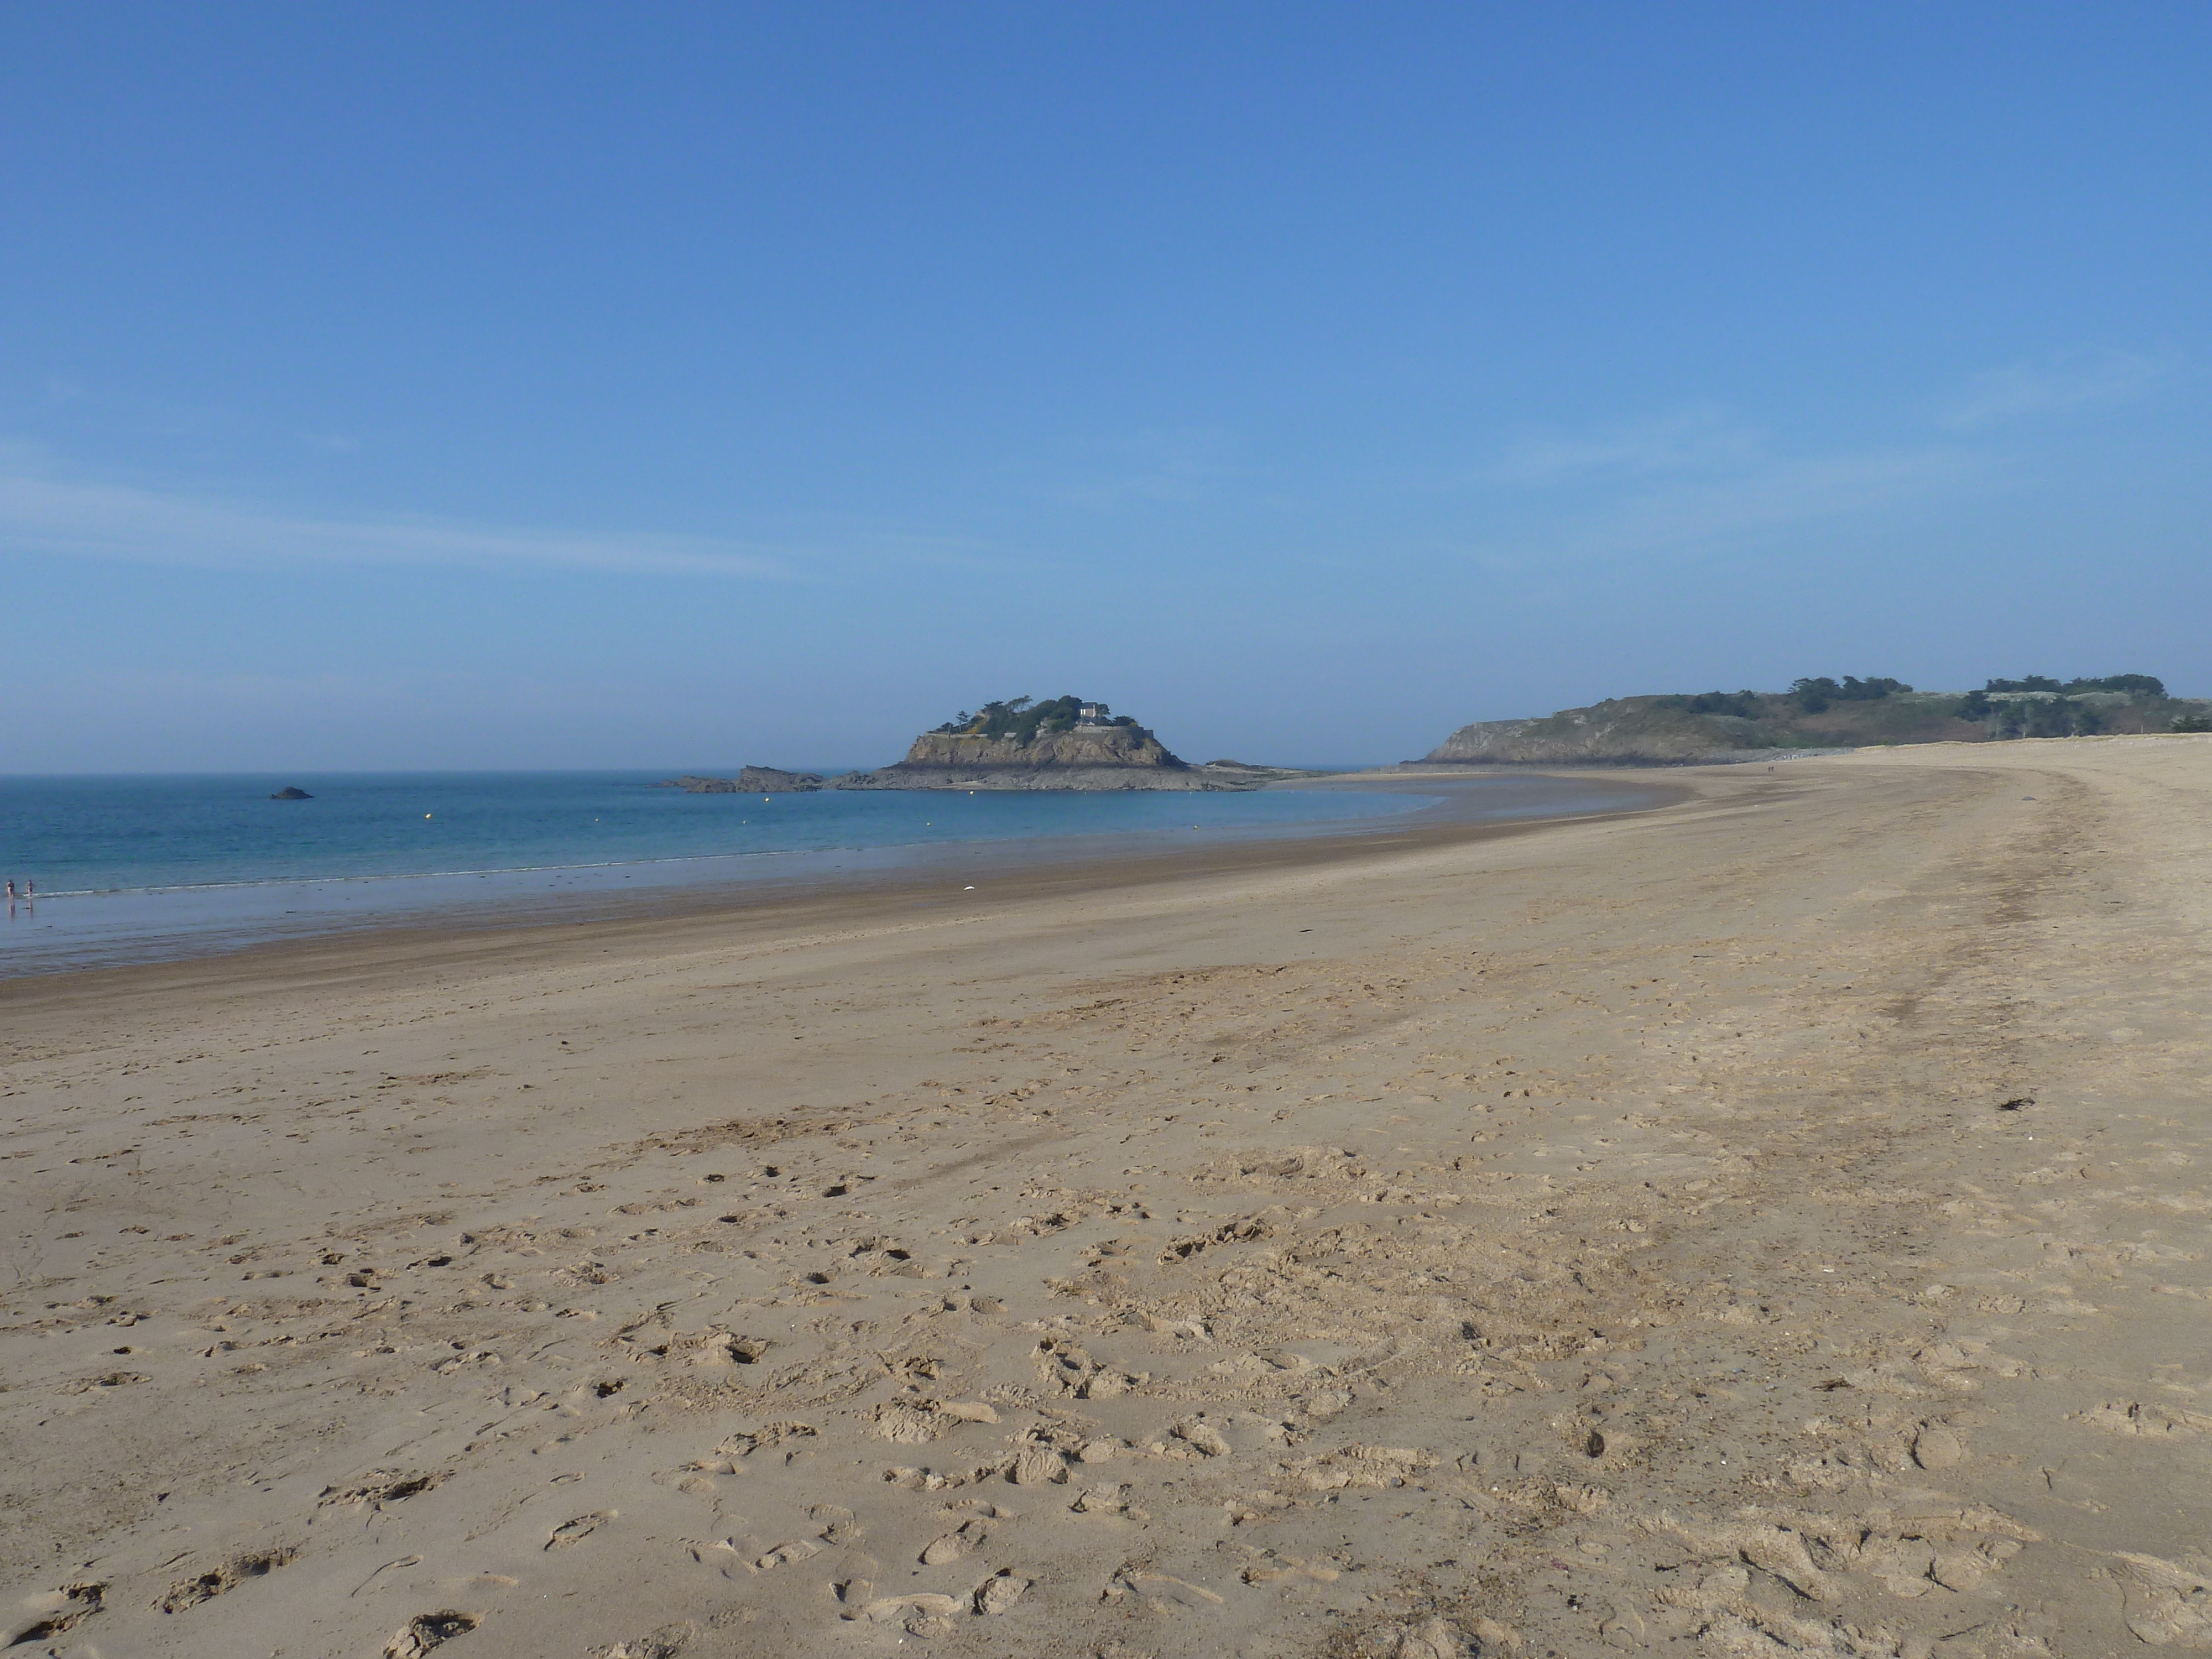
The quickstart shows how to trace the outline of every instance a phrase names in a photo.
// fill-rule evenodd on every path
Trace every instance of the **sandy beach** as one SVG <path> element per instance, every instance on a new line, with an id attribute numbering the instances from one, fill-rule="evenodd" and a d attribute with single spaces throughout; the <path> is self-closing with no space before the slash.
<path id="1" fill-rule="evenodd" d="M 1956 744 L 1639 775 L 1665 804 L 1602 819 L 1504 828 L 1452 823 L 921 888 L 886 881 L 717 911 L 502 931 L 374 936 L 1 985 L 0 1533 L 9 1637 L 29 1654 L 684 1657 L 919 1652 L 1062 1656 L 2094 1655 L 2212 1649 L 2212 1139 L 2204 1030 L 2212 896 L 2212 736 Z"/>

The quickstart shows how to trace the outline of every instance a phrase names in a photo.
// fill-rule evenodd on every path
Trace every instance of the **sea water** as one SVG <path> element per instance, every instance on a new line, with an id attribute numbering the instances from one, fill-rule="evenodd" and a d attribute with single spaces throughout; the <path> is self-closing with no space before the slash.
<path id="1" fill-rule="evenodd" d="M 553 773 L 0 778 L 0 877 L 36 883 L 36 903 L 16 902 L 0 921 L 0 975 L 201 954 L 276 939 L 367 926 L 495 919 L 554 904 L 662 895 L 679 887 L 893 870 L 968 845 L 1072 843 L 1071 838 L 1104 837 L 1085 853 L 1146 850 L 1200 841 L 1376 827 L 1430 803 L 1423 796 L 1345 788 L 1214 792 L 978 792 L 836 791 L 765 795 L 696 794 L 655 786 L 663 774 Z M 1496 817 L 1540 815 L 1545 803 L 1499 778 Z M 311 800 L 271 799 L 285 786 L 306 788 Z"/>
<path id="2" fill-rule="evenodd" d="M 825 791 L 772 795 L 694 794 L 654 785 L 666 774 L 600 773 L 0 778 L 0 877 L 35 884 L 36 899 L 0 919 L 0 975 L 190 954 L 341 927 L 418 921 L 550 898 L 653 891 L 693 884 L 896 867 L 903 855 L 950 843 L 1111 836 L 1140 843 L 1206 836 L 1277 833 L 1395 815 L 1422 803 L 1405 797 L 1314 792 L 985 792 Z M 307 801 L 270 799 L 288 785 L 307 790 Z"/>

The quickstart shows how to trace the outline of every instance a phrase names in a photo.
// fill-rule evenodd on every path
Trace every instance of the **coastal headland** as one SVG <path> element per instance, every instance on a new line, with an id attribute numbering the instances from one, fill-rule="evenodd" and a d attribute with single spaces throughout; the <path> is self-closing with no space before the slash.
<path id="1" fill-rule="evenodd" d="M 509 930 L 374 935 L 0 985 L 9 1263 L 0 1344 L 0 1539 L 14 1638 L 34 1652 L 820 1656 L 920 1650 L 1050 1656 L 1715 1654 L 2078 1656 L 2212 1644 L 2212 1384 L 2201 1335 L 2212 1288 L 2211 1124 L 2201 1050 L 2212 873 L 2212 735 L 1931 744 L 1765 765 L 1620 772 L 1650 792 L 1639 811 L 1510 828 L 1434 815 L 1389 830 L 938 881 L 799 891 L 711 911 Z"/>
<path id="2" fill-rule="evenodd" d="M 2047 676 L 1990 679 L 1972 692 L 1921 691 L 1893 678 L 1802 677 L 1784 692 L 1747 690 L 1624 696 L 1539 717 L 1474 722 L 1454 731 L 1423 763 L 1536 766 L 1694 764 L 1842 752 L 1857 747 L 2212 730 L 2212 700 L 2172 696 L 2155 675 L 2125 673 L 2063 682 Z"/>

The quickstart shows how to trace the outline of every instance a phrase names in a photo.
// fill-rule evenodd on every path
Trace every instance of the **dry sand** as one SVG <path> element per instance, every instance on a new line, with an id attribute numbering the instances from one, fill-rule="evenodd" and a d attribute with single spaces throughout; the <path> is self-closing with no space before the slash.
<path id="1" fill-rule="evenodd" d="M 2212 901 L 2212 738 L 2112 738 L 1928 749 L 1668 775 L 1688 797 L 1648 814 L 1503 834 L 1461 830 L 1156 868 L 1115 884 L 1039 874 L 970 894 L 855 893 L 718 916 L 336 945 L 0 987 L 6 1267 L 0 1322 L 0 1522 L 9 1624 L 26 1654 L 593 1656 L 1596 1654 L 2094 1655 L 2212 1646 L 2206 925 Z"/>

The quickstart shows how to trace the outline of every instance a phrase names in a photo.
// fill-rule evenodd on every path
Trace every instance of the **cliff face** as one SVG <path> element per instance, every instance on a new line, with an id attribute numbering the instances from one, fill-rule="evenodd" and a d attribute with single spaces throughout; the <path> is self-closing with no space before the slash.
<path id="1" fill-rule="evenodd" d="M 916 738 L 902 761 L 880 770 L 854 774 L 833 781 L 836 788 L 876 788 L 1129 790 L 1199 790 L 1224 787 L 1169 752 L 1149 731 L 1139 726 L 1103 726 L 1054 732 L 1039 732 L 1025 744 L 1017 737 L 992 738 L 964 733 L 927 732 Z"/>

